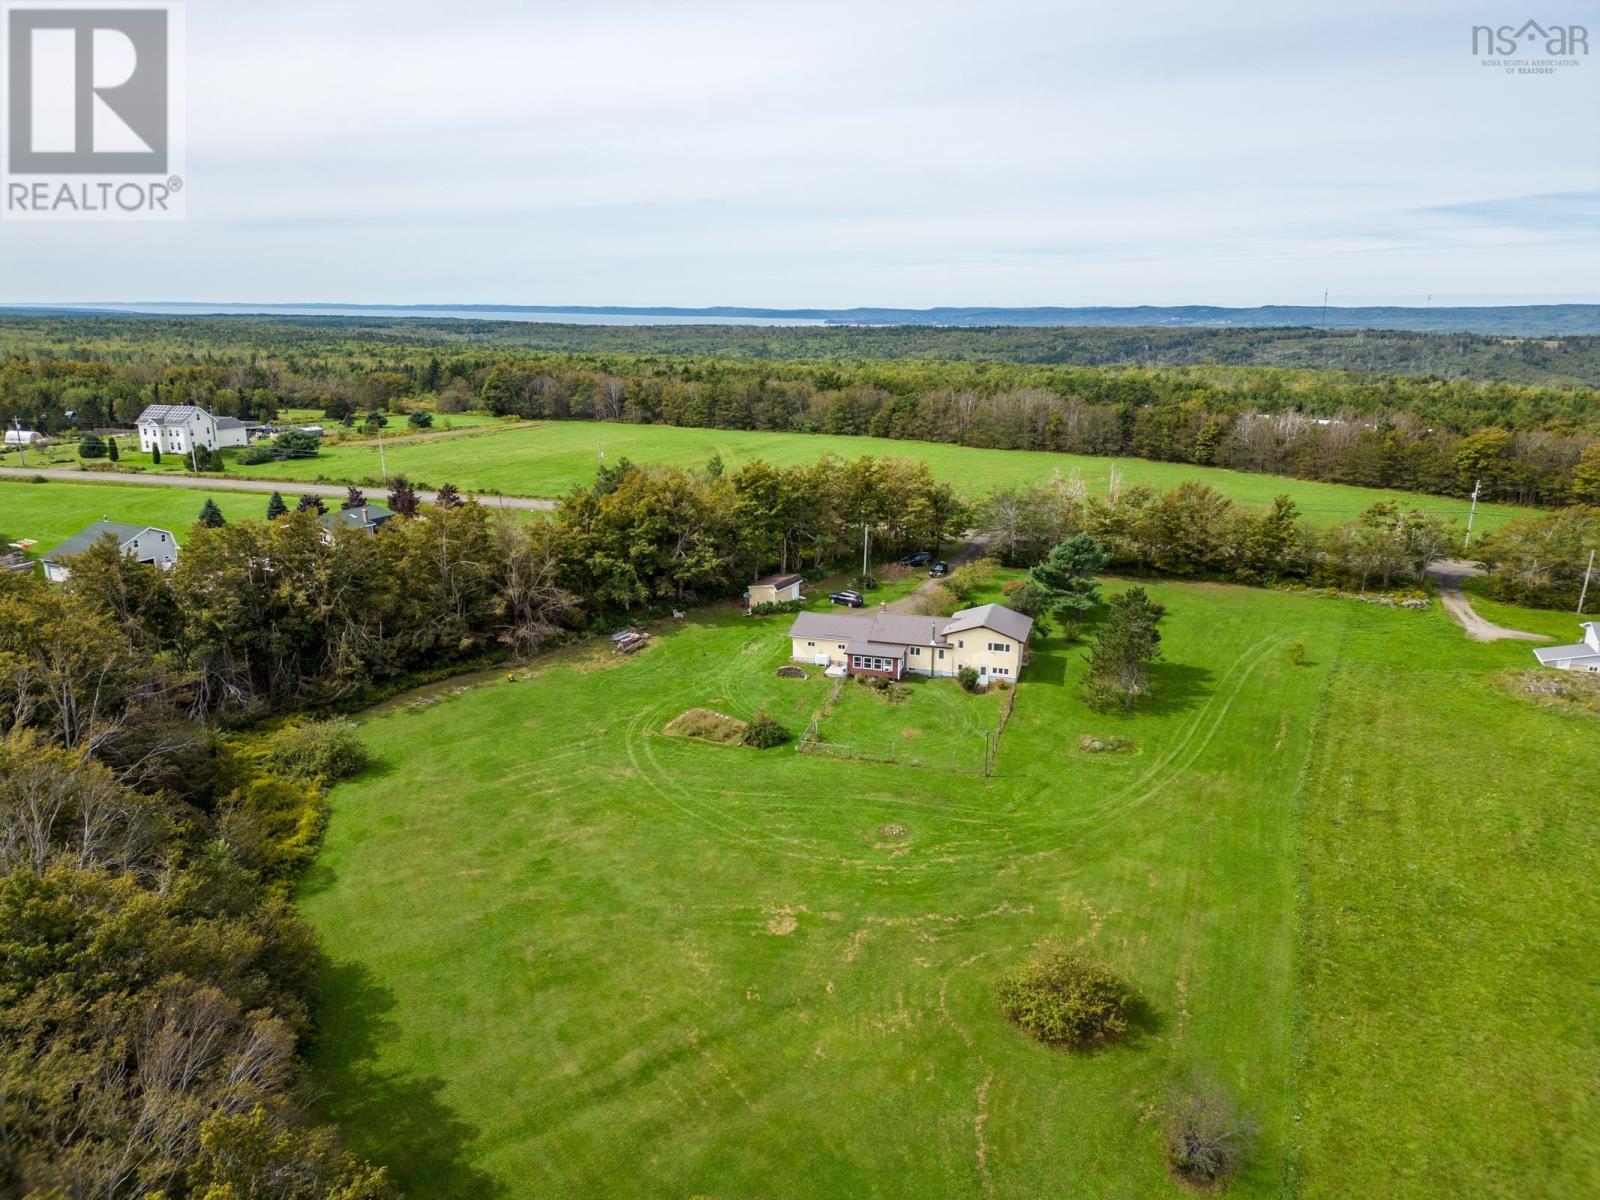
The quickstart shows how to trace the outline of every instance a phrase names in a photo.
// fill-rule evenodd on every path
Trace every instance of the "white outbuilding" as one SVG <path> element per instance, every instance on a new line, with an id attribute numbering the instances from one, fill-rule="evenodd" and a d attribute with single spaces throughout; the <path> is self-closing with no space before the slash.
<path id="1" fill-rule="evenodd" d="M 1579 627 L 1585 632 L 1583 641 L 1570 645 L 1537 648 L 1533 652 L 1541 665 L 1556 669 L 1600 673 L 1600 622 L 1586 622 Z"/>

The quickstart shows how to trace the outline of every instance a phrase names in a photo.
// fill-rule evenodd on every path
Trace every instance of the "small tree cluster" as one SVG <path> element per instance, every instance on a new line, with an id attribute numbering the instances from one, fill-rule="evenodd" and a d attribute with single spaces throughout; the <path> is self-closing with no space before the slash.
<path id="1" fill-rule="evenodd" d="M 1163 609 L 1150 601 L 1144 589 L 1137 587 L 1111 598 L 1109 613 L 1088 656 L 1089 673 L 1085 686 L 1089 704 L 1098 709 L 1120 708 L 1130 710 L 1138 697 L 1149 693 L 1147 666 L 1160 658 L 1160 633 L 1155 626 Z"/>
<path id="2" fill-rule="evenodd" d="M 1135 994 L 1125 979 L 1077 949 L 1050 940 L 1038 946 L 1034 955 L 1008 972 L 1000 981 L 999 998 L 1003 1013 L 1029 1034 L 1050 1045 L 1076 1047 L 1118 1039 L 1128 1032 Z"/>
<path id="3" fill-rule="evenodd" d="M 1087 534 L 1081 532 L 1052 548 L 1044 560 L 1030 569 L 1028 582 L 1033 586 L 1022 598 L 1023 603 L 1053 612 L 1064 624 L 1070 638 L 1082 621 L 1099 603 L 1100 595 L 1095 573 L 1104 569 L 1109 561 L 1109 553 Z"/>
<path id="4" fill-rule="evenodd" d="M 791 735 L 788 730 L 768 714 L 759 712 L 751 721 L 743 734 L 743 743 L 747 746 L 759 749 L 771 748 L 785 743 L 790 740 Z"/>

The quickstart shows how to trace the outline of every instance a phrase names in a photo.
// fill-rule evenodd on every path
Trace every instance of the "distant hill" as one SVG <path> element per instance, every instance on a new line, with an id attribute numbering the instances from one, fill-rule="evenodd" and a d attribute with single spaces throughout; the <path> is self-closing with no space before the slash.
<path id="1" fill-rule="evenodd" d="M 135 303 L 13 306 L 9 311 L 50 312 L 147 313 L 165 315 L 337 315 L 529 321 L 558 318 L 647 323 L 653 318 L 672 323 L 762 322 L 866 326 L 1180 328 L 1298 328 L 1542 336 L 1600 335 L 1600 304 L 1578 304 L 1465 307 L 1332 307 L 1273 305 L 1245 308 L 1200 305 L 1113 307 L 986 307 L 795 309 L 722 306 L 696 308 L 668 307 L 446 304 L 388 305 L 321 303 L 247 304 L 188 302 Z"/>

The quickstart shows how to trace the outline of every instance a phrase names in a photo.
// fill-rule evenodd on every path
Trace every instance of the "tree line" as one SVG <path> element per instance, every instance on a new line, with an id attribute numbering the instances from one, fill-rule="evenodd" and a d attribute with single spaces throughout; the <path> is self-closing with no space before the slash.
<path id="1" fill-rule="evenodd" d="M 284 407 L 320 409 L 335 421 L 361 412 L 482 409 L 505 416 L 877 436 L 975 446 L 1137 457 L 1462 496 L 1480 484 L 1490 499 L 1545 505 L 1600 502 L 1600 404 L 1593 389 L 1275 367 L 1226 365 L 1136 366 L 986 359 L 979 351 L 945 361 L 880 356 L 869 337 L 860 358 L 785 358 L 786 333 L 762 332 L 772 342 L 765 357 L 743 339 L 739 355 L 713 349 L 698 353 L 517 350 L 515 335 L 498 326 L 463 325 L 448 339 L 435 327 L 193 322 L 62 321 L 1 329 L 0 412 L 48 431 L 128 423 L 147 402 L 199 403 L 222 415 L 265 420 Z M 573 326 L 575 346 L 600 336 Z"/>

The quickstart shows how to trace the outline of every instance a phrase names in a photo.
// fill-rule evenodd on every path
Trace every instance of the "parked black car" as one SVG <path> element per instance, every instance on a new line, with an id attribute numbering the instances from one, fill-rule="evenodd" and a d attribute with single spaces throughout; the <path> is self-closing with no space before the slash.
<path id="1" fill-rule="evenodd" d="M 934 563 L 929 572 L 930 577 L 937 578 L 946 576 L 949 572 L 949 567 L 947 561 L 941 561 Z"/>
<path id="2" fill-rule="evenodd" d="M 863 607 L 865 603 L 865 598 L 860 592 L 852 590 L 844 590 L 830 594 L 829 598 L 833 603 L 855 608 Z"/>
<path id="3" fill-rule="evenodd" d="M 900 560 L 900 564 L 909 567 L 918 567 L 927 564 L 932 558 L 931 553 L 923 551 L 912 554 Z"/>

